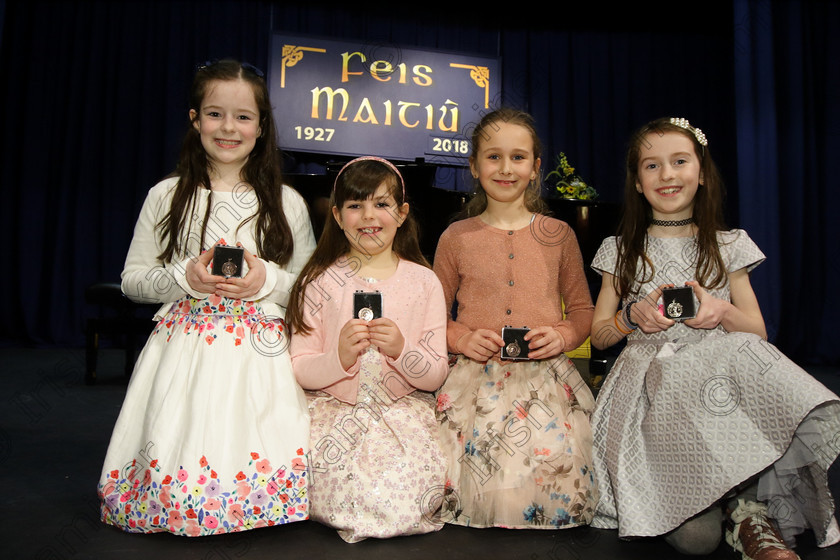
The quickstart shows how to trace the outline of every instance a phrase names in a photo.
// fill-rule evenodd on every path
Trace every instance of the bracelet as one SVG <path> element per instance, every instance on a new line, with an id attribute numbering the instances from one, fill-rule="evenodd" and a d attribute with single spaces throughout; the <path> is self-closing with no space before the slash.
<path id="1" fill-rule="evenodd" d="M 624 315 L 627 323 L 631 328 L 633 330 L 637 329 L 640 326 L 631 319 L 631 306 L 637 302 L 630 300 L 624 308 Z"/>
<path id="2" fill-rule="evenodd" d="M 622 310 L 618 310 L 614 317 L 614 322 L 618 330 L 624 335 L 628 335 L 633 332 L 633 329 L 629 330 L 624 330 L 621 325 L 619 321 L 619 317 L 622 313 Z"/>

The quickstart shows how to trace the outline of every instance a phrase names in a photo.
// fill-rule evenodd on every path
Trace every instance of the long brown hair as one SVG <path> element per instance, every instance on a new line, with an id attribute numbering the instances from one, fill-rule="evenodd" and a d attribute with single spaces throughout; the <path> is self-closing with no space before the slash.
<path id="1" fill-rule="evenodd" d="M 725 283 L 726 269 L 718 245 L 717 233 L 724 229 L 723 210 L 724 186 L 718 170 L 712 159 L 708 146 L 702 146 L 692 132 L 674 124 L 667 118 L 659 118 L 641 127 L 631 138 L 627 153 L 623 216 L 619 226 L 617 272 L 617 290 L 621 298 L 627 298 L 631 293 L 634 285 L 651 281 L 654 274 L 653 264 L 646 254 L 647 231 L 652 219 L 652 209 L 645 196 L 637 191 L 640 152 L 647 136 L 651 134 L 661 135 L 671 132 L 682 134 L 691 140 L 700 163 L 702 182 L 698 187 L 694 201 L 693 216 L 697 231 L 696 242 L 697 246 L 695 267 L 697 271 L 697 280 L 705 289 L 719 287 Z"/>
<path id="2" fill-rule="evenodd" d="M 209 172 L 211 165 L 194 124 L 199 117 L 201 105 L 213 82 L 242 80 L 251 86 L 259 112 L 260 134 L 240 173 L 242 180 L 253 189 L 258 205 L 258 212 L 243 222 L 240 227 L 256 217 L 256 231 L 257 253 L 263 258 L 284 266 L 291 258 L 294 247 L 292 235 L 283 209 L 281 159 L 276 137 L 276 130 L 267 85 L 261 72 L 252 66 L 228 59 L 202 65 L 197 71 L 192 84 L 189 102 L 190 109 L 195 111 L 194 117 L 190 119 L 177 166 L 171 176 L 179 177 L 168 213 L 156 226 L 164 249 L 158 257 L 164 264 L 186 256 L 187 244 L 193 226 L 193 216 L 198 203 L 200 189 L 209 190 L 207 207 L 201 225 L 200 239 L 203 244 L 212 205 L 212 193 Z"/>
<path id="3" fill-rule="evenodd" d="M 486 114 L 472 132 L 472 151 L 469 161 L 474 162 L 480 148 L 481 142 L 488 137 L 490 132 L 498 127 L 498 123 L 507 123 L 521 126 L 528 130 L 532 138 L 533 143 L 534 161 L 541 157 L 542 151 L 542 145 L 538 136 L 535 123 L 531 115 L 521 110 L 503 107 Z M 459 215 L 458 219 L 476 216 L 484 212 L 487 206 L 487 196 L 477 177 L 473 182 L 473 194 Z M 538 172 L 536 177 L 525 191 L 524 203 L 529 212 L 548 214 L 548 207 L 541 197 L 541 177 Z"/>
<path id="4" fill-rule="evenodd" d="M 306 287 L 313 282 L 338 260 L 347 256 L 351 248 L 350 242 L 331 214 L 327 219 L 324 228 L 314 252 L 298 277 L 292 289 L 289 305 L 285 316 L 287 323 L 294 333 L 308 334 L 311 329 L 304 321 L 305 297 Z M 346 166 L 338 175 L 330 200 L 329 207 L 341 209 L 346 201 L 367 200 L 373 197 L 380 185 L 385 182 L 399 209 L 406 201 L 402 177 L 387 163 L 381 161 L 361 159 Z M 410 211 L 396 232 L 391 250 L 401 258 L 430 268 L 429 263 L 423 255 L 419 245 L 419 229 Z"/>

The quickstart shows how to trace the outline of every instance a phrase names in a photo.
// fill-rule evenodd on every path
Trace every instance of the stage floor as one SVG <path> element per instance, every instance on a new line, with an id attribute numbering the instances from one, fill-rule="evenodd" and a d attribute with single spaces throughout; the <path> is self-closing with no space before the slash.
<path id="1" fill-rule="evenodd" d="M 0 485 L 2 489 L 0 543 L 2 557 L 16 559 L 102 559 L 137 560 L 200 559 L 205 560 L 298 558 L 389 559 L 452 559 L 479 560 L 500 558 L 534 560 L 667 559 L 680 557 L 660 539 L 618 540 L 616 532 L 586 528 L 547 530 L 472 529 L 446 525 L 441 531 L 432 534 L 346 544 L 330 529 L 310 521 L 228 535 L 193 539 L 165 534 L 141 535 L 127 534 L 99 522 L 96 488 L 110 436 L 125 394 L 126 380 L 122 374 L 122 353 L 114 350 L 101 351 L 97 385 L 84 386 L 84 350 L 26 349 L 1 349 L 3 405 L 0 411 Z M 816 549 L 812 535 L 802 536 L 797 551 L 803 560 L 840 559 L 840 545 L 824 550 Z M 836 392 L 840 393 L 840 368 L 805 368 Z M 724 543 L 710 558 L 733 559 L 741 558 Z M 833 494 L 840 495 L 840 465 L 836 464 L 830 473 Z"/>

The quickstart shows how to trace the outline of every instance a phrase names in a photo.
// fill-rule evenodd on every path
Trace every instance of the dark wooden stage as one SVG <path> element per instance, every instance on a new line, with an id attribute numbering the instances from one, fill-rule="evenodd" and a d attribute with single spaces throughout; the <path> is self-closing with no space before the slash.
<path id="1" fill-rule="evenodd" d="M 84 349 L 65 350 L 47 349 L 1 349 L 3 405 L 0 409 L 0 486 L 2 490 L 0 542 L 4 559 L 86 559 L 155 560 L 182 559 L 210 560 L 299 558 L 304 559 L 340 558 L 349 559 L 466 559 L 576 560 L 674 558 L 679 556 L 658 538 L 619 542 L 616 532 L 586 528 L 562 530 L 525 530 L 475 529 L 447 526 L 437 533 L 384 540 L 370 540 L 351 545 L 343 542 L 333 530 L 309 521 L 229 535 L 193 539 L 165 534 L 141 535 L 127 534 L 99 522 L 96 488 L 105 453 L 126 389 L 121 351 L 101 350 L 96 385 L 84 385 Z M 802 538 L 798 550 L 803 560 L 840 559 L 840 546 L 825 550 L 816 549 L 812 537 Z M 807 368 L 836 392 L 840 390 L 840 370 Z M 709 558 L 734 559 L 740 558 L 724 544 Z M 831 474 L 834 495 L 840 494 L 840 470 L 836 464 Z"/>

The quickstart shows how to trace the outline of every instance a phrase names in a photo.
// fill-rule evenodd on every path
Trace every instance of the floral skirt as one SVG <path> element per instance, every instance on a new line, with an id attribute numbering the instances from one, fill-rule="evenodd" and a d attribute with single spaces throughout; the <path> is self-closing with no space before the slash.
<path id="1" fill-rule="evenodd" d="M 437 438 L 437 424 L 434 413 L 434 396 L 419 390 L 394 400 L 382 384 L 378 351 L 363 354 L 360 374 L 360 387 L 356 405 L 344 403 L 323 392 L 307 393 L 312 421 L 311 430 L 310 498 L 312 519 L 337 529 L 342 540 L 353 543 L 369 538 L 380 538 L 432 532 L 442 528 L 439 512 L 444 491 L 446 460 Z"/>
<path id="2" fill-rule="evenodd" d="M 477 527 L 538 528 L 560 528 L 588 524 L 592 519 L 598 496 L 592 465 L 592 434 L 588 417 L 595 403 L 591 392 L 569 359 L 562 355 L 553 360 L 479 363 L 459 355 L 444 385 L 437 393 L 437 413 L 440 437 L 448 455 L 450 470 L 443 516 L 448 523 Z"/>
<path id="3" fill-rule="evenodd" d="M 212 296 L 203 300 L 185 298 L 175 303 L 154 330 L 139 357 L 110 442 L 98 488 L 103 521 L 129 532 L 167 532 L 190 536 L 224 533 L 308 519 L 306 455 L 308 448 L 309 420 L 305 398 L 292 374 L 283 319 L 264 316 L 258 304 Z"/>

